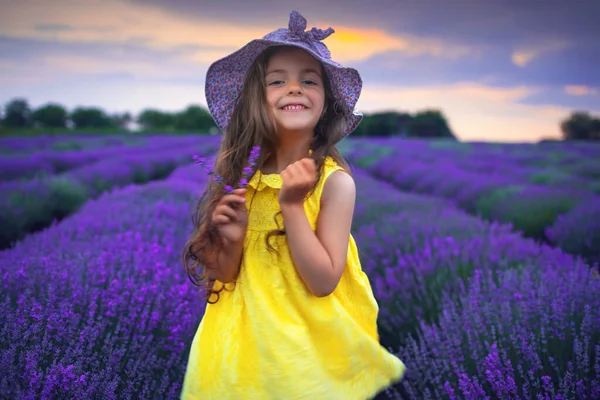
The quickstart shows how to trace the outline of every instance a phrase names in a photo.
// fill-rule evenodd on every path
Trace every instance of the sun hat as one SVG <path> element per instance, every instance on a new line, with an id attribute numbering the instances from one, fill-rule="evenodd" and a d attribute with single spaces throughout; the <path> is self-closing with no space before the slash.
<path id="1" fill-rule="evenodd" d="M 286 45 L 298 47 L 306 51 L 322 63 L 330 79 L 333 95 L 338 101 L 346 122 L 346 127 L 343 133 L 344 138 L 357 128 L 363 117 L 362 113 L 354 110 L 362 89 L 362 80 L 358 71 L 352 68 L 344 66 L 332 60 L 330 52 L 322 40 L 330 36 L 334 31 L 331 27 L 326 30 L 322 30 L 314 27 L 309 31 L 305 31 L 308 22 L 298 11 L 291 11 L 288 28 L 281 28 L 267 34 L 261 39 L 252 40 L 243 47 L 225 57 L 218 60 L 211 64 L 207 72 L 205 84 L 205 92 L 208 108 L 218 127 L 224 132 L 228 124 L 234 107 L 243 86 L 245 75 L 257 57 L 266 49 L 271 46 Z"/>

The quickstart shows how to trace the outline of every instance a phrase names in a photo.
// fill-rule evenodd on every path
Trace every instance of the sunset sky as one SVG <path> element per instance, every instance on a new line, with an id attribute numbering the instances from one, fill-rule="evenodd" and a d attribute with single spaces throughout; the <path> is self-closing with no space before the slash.
<path id="1" fill-rule="evenodd" d="M 364 87 L 357 109 L 366 113 L 391 110 L 413 112 L 429 108 L 439 108 L 448 118 L 451 128 L 461 140 L 508 141 L 534 141 L 544 137 L 560 137 L 559 122 L 573 110 L 586 110 L 600 116 L 600 0 L 375 0 L 371 2 L 350 0 L 286 1 L 128 0 L 0 0 L 0 101 L 2 105 L 16 97 L 25 97 L 33 108 L 49 102 L 57 102 L 71 109 L 78 105 L 102 107 L 109 112 L 129 112 L 136 114 L 146 107 L 178 112 L 191 103 L 205 106 L 204 77 L 210 63 L 277 28 L 287 27 L 290 12 L 296 8 L 308 21 L 308 29 L 333 27 L 337 32 L 324 41 L 338 62 L 357 68 L 363 77 Z"/>

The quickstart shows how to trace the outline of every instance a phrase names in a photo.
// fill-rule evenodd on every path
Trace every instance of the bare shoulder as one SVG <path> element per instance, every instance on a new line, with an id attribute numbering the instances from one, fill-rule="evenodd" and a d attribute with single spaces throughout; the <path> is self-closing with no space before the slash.
<path id="1" fill-rule="evenodd" d="M 321 203 L 325 203 L 332 202 L 337 203 L 341 202 L 349 204 L 353 204 L 355 202 L 356 194 L 356 186 L 353 177 L 345 171 L 339 170 L 334 172 L 329 176 L 324 185 L 321 199 Z"/>

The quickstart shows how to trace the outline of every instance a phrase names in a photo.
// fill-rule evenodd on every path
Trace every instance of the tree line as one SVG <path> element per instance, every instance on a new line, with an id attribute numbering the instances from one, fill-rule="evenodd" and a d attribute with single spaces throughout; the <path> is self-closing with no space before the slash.
<path id="1" fill-rule="evenodd" d="M 590 115 L 590 113 L 583 111 L 575 111 L 566 119 L 561 122 L 561 130 L 563 134 L 563 138 L 566 140 L 600 140 L 600 118 Z"/>
<path id="2" fill-rule="evenodd" d="M 216 135 L 219 131 L 212 117 L 206 108 L 198 105 L 191 105 L 181 111 L 172 113 L 150 108 L 144 110 L 134 117 L 130 112 L 109 114 L 99 107 L 77 107 L 70 111 L 60 104 L 51 102 L 34 109 L 31 108 L 27 100 L 23 98 L 15 98 L 5 105 L 0 121 L 0 126 L 17 130 L 59 130 L 82 131 L 93 129 L 100 129 L 130 131 L 132 124 L 137 125 L 137 130 L 144 132 L 195 132 Z M 398 136 L 455 138 L 443 114 L 437 110 L 427 110 L 412 114 L 389 111 L 366 115 L 352 136 Z"/>
<path id="3" fill-rule="evenodd" d="M 70 111 L 65 107 L 52 101 L 33 110 L 27 100 L 23 98 L 15 98 L 5 104 L 0 114 L 0 132 L 25 130 L 80 131 L 91 130 L 132 131 L 132 125 L 138 125 L 136 130 L 144 132 L 193 132 L 216 135 L 219 131 L 207 109 L 199 105 L 191 105 L 179 112 L 168 112 L 150 108 L 143 110 L 135 117 L 130 112 L 110 114 L 98 107 L 87 107 L 79 106 Z M 412 114 L 403 112 L 387 111 L 365 114 L 363 121 L 353 133 L 353 137 L 381 137 L 396 136 L 430 138 L 447 138 L 457 140 L 441 110 L 429 109 Z M 560 123 L 564 140 L 600 139 L 600 120 L 583 111 L 577 111 Z"/>

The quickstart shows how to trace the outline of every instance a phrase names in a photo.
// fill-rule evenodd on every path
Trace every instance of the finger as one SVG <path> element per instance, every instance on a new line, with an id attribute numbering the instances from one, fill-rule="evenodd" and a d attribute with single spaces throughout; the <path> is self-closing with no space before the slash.
<path id="1" fill-rule="evenodd" d="M 218 215 L 213 218 L 213 222 L 218 225 L 227 224 L 232 222 L 230 218 L 228 216 L 224 215 Z"/>
<path id="2" fill-rule="evenodd" d="M 304 170 L 308 173 L 312 175 L 316 172 L 316 162 L 314 159 L 310 158 L 305 158 L 301 161 L 303 161 L 302 166 L 303 164 Z"/>
<path id="3" fill-rule="evenodd" d="M 289 179 L 289 169 L 287 168 L 280 173 L 281 178 L 284 183 L 287 183 Z"/>
<path id="4" fill-rule="evenodd" d="M 232 221 L 237 219 L 237 214 L 235 210 L 229 206 L 224 204 L 225 205 L 220 205 L 215 211 L 216 216 L 223 215 L 224 215 L 232 219 Z"/>
<path id="5" fill-rule="evenodd" d="M 314 160 L 312 158 L 306 157 L 302 159 L 301 158 L 301 162 L 304 167 L 309 167 L 314 164 Z"/>
<path id="6" fill-rule="evenodd" d="M 243 203 L 246 201 L 245 197 L 238 194 L 232 193 L 234 194 L 227 194 L 221 198 L 220 204 L 239 203 Z"/>
<path id="7" fill-rule="evenodd" d="M 309 182 L 311 179 L 311 173 L 310 168 L 307 164 L 305 160 L 303 160 L 299 163 L 298 168 L 298 178 L 303 182 Z"/>
<path id="8" fill-rule="evenodd" d="M 288 173 L 288 180 L 294 180 L 297 178 L 299 170 L 298 165 L 297 163 L 294 163 L 287 167 Z"/>
<path id="9" fill-rule="evenodd" d="M 237 195 L 242 196 L 246 193 L 247 189 L 245 188 L 238 188 L 233 191 L 233 194 Z"/>

